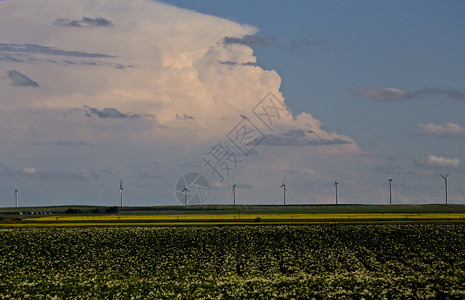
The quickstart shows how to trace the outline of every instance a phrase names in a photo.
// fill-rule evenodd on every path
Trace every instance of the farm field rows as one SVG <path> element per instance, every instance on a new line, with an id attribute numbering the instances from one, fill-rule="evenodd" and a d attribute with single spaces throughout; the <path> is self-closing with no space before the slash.
<path id="1" fill-rule="evenodd" d="M 163 299 L 169 298 L 190 299 L 259 299 L 268 298 L 281 299 L 338 298 L 393 299 L 416 298 L 465 298 L 465 226 L 461 224 L 410 224 L 368 225 L 324 224 L 307 226 L 272 225 L 268 226 L 146 227 L 6 228 L 0 229 L 0 247 L 0 298 L 16 299 L 79 298 L 110 298 L 117 299 L 140 298 Z"/>
<path id="2" fill-rule="evenodd" d="M 215 215 L 264 214 L 268 215 L 279 214 L 286 214 L 290 215 L 303 214 L 362 214 L 373 213 L 377 214 L 400 213 L 414 214 L 435 213 L 444 213 L 465 214 L 465 205 L 457 204 L 451 204 L 447 205 L 441 204 L 409 205 L 347 205 L 342 204 L 338 205 L 232 205 L 211 205 L 189 206 L 166 206 L 134 207 L 128 206 L 118 207 L 119 215 L 211 215 Z M 53 216 L 68 215 L 64 211 L 71 210 L 80 210 L 84 212 L 90 212 L 95 210 L 99 210 L 103 211 L 109 208 L 101 206 L 50 206 L 48 207 L 10 207 L 0 208 L 0 217 L 19 216 L 19 213 L 30 214 L 30 212 L 51 212 Z"/>
<path id="3" fill-rule="evenodd" d="M 226 225 L 251 224 L 305 224 L 328 223 L 383 223 L 392 222 L 397 223 L 401 222 L 405 223 L 426 222 L 444 222 L 465 223 L 465 214 L 441 213 L 419 213 L 415 214 L 409 213 L 385 213 L 345 214 L 339 214 L 236 214 L 202 214 L 196 215 L 192 214 L 172 215 L 89 215 L 67 216 L 27 217 L 23 219 L 18 219 L 17 222 L 0 223 L 0 227 L 22 227 L 67 226 L 112 226 L 137 225 L 141 226 L 160 225 L 218 225 L 222 224 Z"/>

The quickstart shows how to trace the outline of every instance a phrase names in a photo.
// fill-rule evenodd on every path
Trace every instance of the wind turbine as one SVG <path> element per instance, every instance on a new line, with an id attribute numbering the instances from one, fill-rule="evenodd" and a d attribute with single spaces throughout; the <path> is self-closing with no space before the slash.
<path id="1" fill-rule="evenodd" d="M 15 193 L 16 207 L 19 207 L 18 197 L 18 193 L 19 191 L 15 186 Z"/>
<path id="2" fill-rule="evenodd" d="M 120 189 L 119 187 L 120 195 L 120 204 L 122 208 L 123 206 L 123 182 L 121 178 L 120 185 Z"/>
<path id="3" fill-rule="evenodd" d="M 236 188 L 237 184 L 233 184 L 232 187 L 233 200 L 233 204 L 236 205 Z"/>
<path id="4" fill-rule="evenodd" d="M 283 188 L 283 200 L 285 206 L 286 204 L 286 194 L 287 188 L 285 180 L 286 180 L 286 176 L 284 176 L 283 184 L 279 187 L 282 188 Z"/>
<path id="5" fill-rule="evenodd" d="M 448 203 L 448 178 L 450 171 L 445 175 L 445 176 L 441 174 L 440 176 L 445 180 L 445 194 L 446 206 Z"/>
<path id="6" fill-rule="evenodd" d="M 334 183 L 335 184 L 335 188 L 336 196 L 335 201 L 336 199 L 336 205 L 338 205 L 338 192 L 337 187 L 339 183 L 336 179 Z"/>
<path id="7" fill-rule="evenodd" d="M 393 180 L 390 176 L 389 178 L 389 204 L 392 205 L 392 182 Z"/>
<path id="8" fill-rule="evenodd" d="M 180 192 L 183 193 L 184 193 L 185 203 L 185 207 L 187 204 L 187 192 L 191 193 L 190 192 L 189 189 L 187 187 L 183 187 L 185 188 Z"/>

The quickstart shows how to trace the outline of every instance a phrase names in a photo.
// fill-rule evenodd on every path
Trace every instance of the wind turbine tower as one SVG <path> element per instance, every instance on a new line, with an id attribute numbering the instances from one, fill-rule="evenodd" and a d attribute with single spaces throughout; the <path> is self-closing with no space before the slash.
<path id="1" fill-rule="evenodd" d="M 441 174 L 441 176 L 445 181 L 445 194 L 446 206 L 448 203 L 448 178 L 450 171 L 445 175 L 445 176 Z"/>
<path id="2" fill-rule="evenodd" d="M 392 182 L 393 180 L 390 176 L 389 178 L 389 204 L 392 205 Z"/>
<path id="3" fill-rule="evenodd" d="M 187 187 L 183 187 L 185 188 L 180 192 L 183 193 L 184 193 L 185 203 L 185 207 L 187 204 L 187 192 L 191 193 L 190 192 L 189 189 Z"/>
<path id="4" fill-rule="evenodd" d="M 236 205 L 236 188 L 237 184 L 233 184 L 232 187 L 233 200 L 233 204 Z"/>
<path id="5" fill-rule="evenodd" d="M 16 207 L 19 207 L 18 194 L 19 191 L 16 187 L 15 189 L 15 193 Z"/>
<path id="6" fill-rule="evenodd" d="M 336 196 L 335 201 L 336 199 L 336 205 L 338 205 L 338 191 L 337 187 L 339 183 L 336 179 L 334 183 L 335 184 L 335 188 Z"/>
<path id="7" fill-rule="evenodd" d="M 123 182 L 121 178 L 120 185 L 120 189 L 119 187 L 120 195 L 120 204 L 122 208 L 123 206 Z"/>
<path id="8" fill-rule="evenodd" d="M 286 194 L 287 188 L 286 183 L 285 181 L 286 177 L 284 177 L 283 184 L 279 187 L 282 188 L 283 188 L 283 202 L 285 206 L 286 204 Z"/>

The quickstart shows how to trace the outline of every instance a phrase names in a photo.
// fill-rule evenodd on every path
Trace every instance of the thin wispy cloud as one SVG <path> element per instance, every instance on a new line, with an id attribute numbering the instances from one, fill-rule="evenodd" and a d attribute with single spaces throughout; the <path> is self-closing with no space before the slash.
<path id="1" fill-rule="evenodd" d="M 387 164 L 375 166 L 371 169 L 377 172 L 384 175 L 389 174 L 391 175 L 400 174 L 429 177 L 432 176 L 437 176 L 436 169 L 442 167 L 437 161 L 439 160 L 433 156 L 433 158 L 426 157 L 428 158 L 417 159 L 413 161 L 413 165 L 417 168 L 413 168 L 410 166 L 395 164 Z M 432 171 L 434 168 L 435 172 Z M 395 184 L 398 186 L 398 183 Z"/>
<path id="2" fill-rule="evenodd" d="M 11 81 L 12 86 L 27 87 L 35 87 L 35 88 L 39 87 L 39 84 L 35 81 L 31 79 L 27 76 L 15 70 L 9 70 L 8 72 L 7 70 L 8 77 Z"/>
<path id="3" fill-rule="evenodd" d="M 113 25 L 112 21 L 102 17 L 91 18 L 89 17 L 84 17 L 80 20 L 76 20 L 64 18 L 61 18 L 54 21 L 53 25 L 57 26 L 76 27 L 109 27 L 113 26 Z"/>
<path id="4" fill-rule="evenodd" d="M 38 170 L 37 168 L 29 166 L 21 168 L 11 168 L 1 163 L 0 164 L 0 175 L 18 176 L 47 181 L 67 181 L 71 182 L 80 181 L 89 181 L 99 179 L 98 175 L 94 172 L 83 168 L 79 169 L 71 170 Z"/>
<path id="5" fill-rule="evenodd" d="M 276 38 L 272 37 L 259 37 L 252 35 L 246 35 L 240 38 L 234 37 L 226 37 L 223 39 L 223 43 L 226 44 L 241 44 L 249 46 L 262 46 L 264 47 L 277 44 L 278 42 Z"/>
<path id="6" fill-rule="evenodd" d="M 465 128 L 460 127 L 458 124 L 452 123 L 448 123 L 444 125 L 440 125 L 431 123 L 423 124 L 418 124 L 419 130 L 414 134 L 422 136 L 441 137 L 445 137 L 449 138 L 456 137 L 465 137 Z"/>
<path id="7" fill-rule="evenodd" d="M 0 175 L 9 176 L 13 174 L 14 172 L 11 168 L 7 166 L 0 162 Z"/>
<path id="8" fill-rule="evenodd" d="M 196 118 L 192 116 L 185 113 L 183 114 L 176 114 L 176 119 L 181 120 L 193 120 Z"/>
<path id="9" fill-rule="evenodd" d="M 137 114 L 123 113 L 114 108 L 105 108 L 101 110 L 85 105 L 84 106 L 85 110 L 86 108 L 86 117 L 90 117 L 107 118 L 119 119 L 130 118 L 140 118 L 143 116 L 139 114 Z"/>
<path id="10" fill-rule="evenodd" d="M 372 170 L 382 173 L 389 173 L 391 174 L 395 172 L 397 173 L 401 172 L 402 168 L 398 165 L 396 164 L 392 164 L 386 163 L 382 165 L 376 165 L 372 167 Z"/>
<path id="11" fill-rule="evenodd" d="M 231 61 L 218 61 L 220 64 L 234 66 L 257 66 L 257 63 L 252 62 L 242 63 L 235 62 Z"/>
<path id="12" fill-rule="evenodd" d="M 181 164 L 178 166 L 185 168 L 197 168 L 200 166 L 196 164 L 191 162 L 185 162 Z"/>
<path id="13" fill-rule="evenodd" d="M 16 57 L 13 55 L 0 55 L 0 61 L 15 62 L 24 62 L 24 59 Z"/>
<path id="14" fill-rule="evenodd" d="M 403 169 L 398 173 L 405 174 L 416 176 L 427 176 L 427 177 L 432 176 L 436 176 L 438 175 L 434 172 L 430 170 L 426 169 L 418 169 L 420 170 L 414 169 Z"/>
<path id="15" fill-rule="evenodd" d="M 29 175 L 33 175 L 37 173 L 37 170 L 35 168 L 31 167 L 25 167 L 22 169 L 22 173 Z"/>
<path id="16" fill-rule="evenodd" d="M 418 159 L 414 161 L 414 165 L 423 167 L 432 168 L 454 168 L 460 166 L 461 164 L 460 160 L 457 158 L 448 158 L 434 155 L 430 155 L 425 158 L 421 159 Z"/>
<path id="17" fill-rule="evenodd" d="M 135 174 L 132 174 L 131 177 L 147 179 L 158 179 L 163 177 L 159 175 L 157 175 L 149 174 L 145 173 L 139 173 Z"/>
<path id="18" fill-rule="evenodd" d="M 349 91 L 351 95 L 370 99 L 381 102 L 385 101 L 404 100 L 420 98 L 426 96 L 442 96 L 450 98 L 456 100 L 465 100 L 465 93 L 458 89 L 448 87 L 446 88 L 435 88 L 425 87 L 417 90 L 411 91 L 402 90 L 397 88 L 389 87 L 377 88 L 379 87 L 369 87 L 363 88 L 352 89 Z"/>
<path id="19" fill-rule="evenodd" d="M 89 52 L 70 50 L 65 50 L 54 47 L 35 44 L 2 43 L 0 44 L 0 61 L 35 64 L 42 63 L 47 63 L 68 66 L 76 65 L 97 66 L 107 66 L 119 69 L 133 68 L 135 66 L 128 64 L 124 64 L 112 61 L 108 61 L 109 57 L 115 59 L 115 56 L 102 53 Z"/>
<path id="20" fill-rule="evenodd" d="M 16 62 L 22 62 L 35 64 L 40 62 L 44 63 L 48 63 L 61 65 L 66 66 L 104 66 L 113 68 L 118 69 L 127 69 L 134 68 L 134 65 L 126 64 L 126 65 L 110 61 L 94 60 L 68 60 L 70 59 L 62 60 L 42 59 L 27 55 L 21 60 L 16 60 Z M 3 60 L 1 56 L 0 60 Z"/>
<path id="21" fill-rule="evenodd" d="M 237 183 L 236 186 L 238 188 L 247 189 L 251 189 L 254 187 L 249 183 Z"/>
<path id="22" fill-rule="evenodd" d="M 377 101 L 382 101 L 403 100 L 417 98 L 418 96 L 413 93 L 399 89 L 390 87 L 381 88 L 371 87 L 366 88 L 350 89 L 350 95 L 371 99 Z"/>
<path id="23" fill-rule="evenodd" d="M 99 60 L 81 59 L 77 60 L 65 59 L 58 59 L 60 58 L 52 59 L 47 59 L 41 58 L 35 55 L 27 54 L 14 54 L 2 55 L 0 52 L 0 61 L 4 61 L 18 63 L 27 63 L 32 64 L 45 63 L 66 66 L 106 66 L 121 70 L 122 69 L 134 68 L 134 65 L 126 64 L 121 64 L 116 62 Z"/>
<path id="24" fill-rule="evenodd" d="M 415 92 L 418 95 L 432 95 L 445 96 L 453 99 L 460 100 L 464 100 L 465 98 L 465 93 L 461 90 L 449 87 L 445 88 L 437 88 L 423 87 L 425 88 L 420 89 Z"/>
<path id="25" fill-rule="evenodd" d="M 315 135 L 313 131 L 309 130 L 306 131 L 302 129 L 294 129 L 286 132 L 281 135 L 270 134 L 261 142 L 263 145 L 276 146 L 310 146 L 333 145 L 344 145 L 353 144 L 353 141 L 336 137 L 327 137 L 323 138 Z"/>
<path id="26" fill-rule="evenodd" d="M 74 57 L 97 58 L 109 58 L 114 56 L 100 53 L 94 53 L 79 51 L 75 51 L 63 50 L 58 48 L 47 46 L 40 45 L 36 44 L 27 44 L 5 43 L 0 43 L 0 53 L 20 53 L 37 54 L 63 56 Z"/>
<path id="27" fill-rule="evenodd" d="M 310 47 L 322 44 L 325 41 L 317 39 L 315 40 L 303 39 L 301 40 L 292 40 L 290 43 L 291 50 L 292 49 L 294 49 L 302 47 Z"/>
<path id="28" fill-rule="evenodd" d="M 32 143 L 33 145 L 38 146 L 53 146 L 66 147 L 85 146 L 93 146 L 94 144 L 89 143 L 81 141 L 66 141 L 61 140 L 57 141 L 43 142 L 38 142 Z"/>
<path id="29" fill-rule="evenodd" d="M 79 170 L 65 171 L 61 170 L 45 172 L 37 172 L 36 176 L 41 180 L 66 181 L 71 181 L 69 182 L 80 181 L 86 181 L 97 180 L 99 177 L 95 172 L 84 169 Z"/>

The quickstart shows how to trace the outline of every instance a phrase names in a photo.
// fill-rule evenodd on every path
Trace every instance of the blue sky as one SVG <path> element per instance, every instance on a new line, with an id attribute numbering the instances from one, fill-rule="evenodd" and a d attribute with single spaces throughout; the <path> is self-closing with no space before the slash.
<path id="1" fill-rule="evenodd" d="M 352 97 L 347 91 L 361 87 L 383 87 L 390 86 L 409 91 L 420 89 L 426 86 L 443 88 L 448 87 L 463 88 L 464 56 L 464 42 L 460 30 L 465 23 L 462 12 L 465 5 L 462 1 L 451 1 L 448 5 L 435 1 L 400 1 L 388 2 L 356 1 L 350 2 L 294 1 L 290 4 L 282 1 L 242 1 L 236 2 L 214 1 L 164 1 L 180 6 L 255 26 L 259 29 L 257 36 L 264 38 L 273 38 L 277 40 L 266 47 L 254 46 L 258 63 L 265 68 L 277 70 L 283 81 L 281 88 L 294 112 L 308 111 L 325 122 L 327 127 L 340 131 L 345 130 L 352 135 L 360 134 L 359 138 L 367 137 L 363 127 L 367 115 L 379 115 L 388 130 L 397 124 L 403 127 L 426 121 L 445 122 L 449 116 L 458 123 L 462 112 L 441 104 L 448 100 L 443 97 L 428 97 L 412 103 L 403 103 L 407 109 L 395 105 L 387 106 Z M 292 41 L 303 42 L 295 50 L 291 49 Z M 305 40 L 315 42 L 315 46 L 305 46 Z M 417 108 L 419 113 L 412 114 L 410 110 Z M 448 105 L 457 104 L 449 100 Z M 426 101 L 429 105 L 424 107 Z"/>
<path id="2" fill-rule="evenodd" d="M 88 204 L 119 204 L 119 179 L 124 178 L 126 205 L 154 205 L 177 204 L 176 183 L 183 174 L 194 172 L 205 175 L 212 189 L 206 203 L 228 203 L 231 199 L 231 183 L 239 184 L 238 197 L 245 203 L 279 204 L 282 196 L 279 187 L 286 175 L 289 203 L 332 203 L 334 199 L 334 179 L 339 181 L 340 203 L 385 203 L 388 199 L 388 177 L 392 175 L 395 203 L 436 203 L 444 201 L 444 181 L 439 175 L 449 172 L 449 203 L 465 203 L 464 111 L 465 105 L 465 41 L 461 30 L 465 26 L 463 1 L 408 1 L 380 2 L 368 1 L 294 1 L 290 3 L 279 1 L 103 1 L 71 1 L 68 8 L 55 1 L 36 2 L 4 1 L 0 3 L 0 61 L 0 135 L 2 142 L 0 160 L 0 206 L 14 205 L 14 187 L 19 186 L 21 202 L 25 205 Z M 241 163 L 222 180 L 208 169 L 203 160 L 218 142 L 229 143 L 228 134 L 242 119 L 241 114 L 254 124 L 264 137 L 247 156 L 238 156 Z M 270 92 L 293 114 L 268 128 L 254 114 L 252 109 Z"/>
<path id="3" fill-rule="evenodd" d="M 457 138 L 417 136 L 419 123 L 447 124 L 454 123 L 464 128 L 463 118 L 464 98 L 456 99 L 439 95 L 423 95 L 417 99 L 376 101 L 351 95 L 350 90 L 365 87 L 392 87 L 411 92 L 426 87 L 442 89 L 453 88 L 464 91 L 465 56 L 465 40 L 460 31 L 465 25 L 463 14 L 465 4 L 460 1 L 453 1 L 446 4 L 435 1 L 398 1 L 390 2 L 356 1 L 335 1 L 331 2 L 313 1 L 295 1 L 291 3 L 279 1 L 232 2 L 214 1 L 166 1 L 170 3 L 259 27 L 258 37 L 277 40 L 268 46 L 254 47 L 259 65 L 277 70 L 283 80 L 281 88 L 288 104 L 295 113 L 308 111 L 324 123 L 323 128 L 345 134 L 355 139 L 367 155 L 399 160 L 399 164 L 410 164 L 414 160 L 433 154 L 450 158 L 460 158 L 464 144 L 463 135 Z M 463 188 L 462 174 L 455 174 L 457 183 Z M 414 185 L 426 179 L 405 178 Z M 381 183 L 386 173 L 374 177 Z M 292 48 L 293 40 L 298 47 Z"/>

